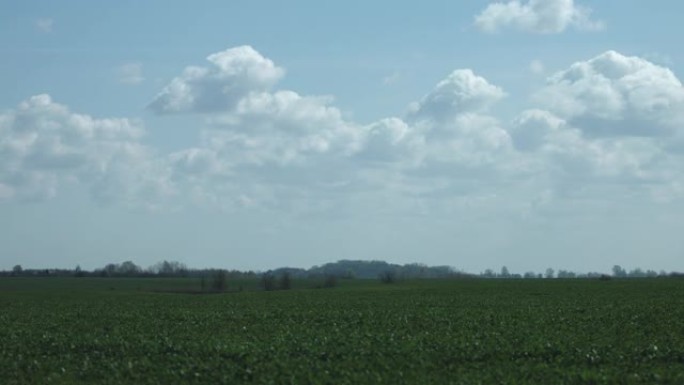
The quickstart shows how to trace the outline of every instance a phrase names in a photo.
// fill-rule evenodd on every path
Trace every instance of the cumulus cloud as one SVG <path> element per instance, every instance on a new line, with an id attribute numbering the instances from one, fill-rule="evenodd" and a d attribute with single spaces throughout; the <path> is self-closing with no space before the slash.
<path id="1" fill-rule="evenodd" d="M 542 106 L 579 127 L 588 135 L 599 136 L 622 135 L 653 136 L 672 135 L 684 122 L 684 89 L 679 79 L 667 68 L 657 65 L 638 57 L 626 56 L 614 51 L 608 51 L 590 60 L 575 63 L 569 69 L 557 73 L 549 78 L 545 87 L 537 93 L 535 100 Z"/>
<path id="2" fill-rule="evenodd" d="M 564 31 L 571 26 L 581 30 L 599 30 L 604 28 L 604 22 L 591 19 L 591 9 L 577 4 L 572 0 L 530 0 L 526 2 L 517 0 L 505 2 L 496 2 L 488 5 L 480 14 L 475 17 L 475 25 L 484 32 L 493 33 L 507 28 L 511 28 L 523 31 L 544 34 L 559 33 Z"/>
<path id="3" fill-rule="evenodd" d="M 125 119 L 99 119 L 86 115 L 71 112 L 68 107 L 54 102 L 50 96 L 44 94 L 31 97 L 15 108 L 0 115 L 0 189 L 5 199 L 39 200 L 53 197 L 62 183 L 83 183 L 91 187 L 96 197 L 116 196 L 116 199 L 133 200 L 134 190 L 139 191 L 143 183 L 152 186 L 161 174 L 156 170 L 148 170 L 148 176 L 155 176 L 146 181 L 143 176 L 129 177 L 134 173 L 141 175 L 151 161 L 150 150 L 138 143 L 144 131 L 139 123 Z"/>
<path id="4" fill-rule="evenodd" d="M 469 112 L 479 112 L 487 109 L 505 96 L 505 92 L 500 88 L 491 84 L 485 78 L 475 75 L 471 69 L 455 70 L 445 79 L 439 82 L 436 87 L 419 102 L 411 106 L 410 115 L 417 119 L 426 118 L 443 121 L 448 120 L 461 114 Z"/>
<path id="5" fill-rule="evenodd" d="M 332 195 L 339 199 L 380 189 L 415 190 L 398 182 L 422 178 L 427 190 L 429 185 L 419 170 L 427 170 L 428 178 L 441 178 L 459 171 L 471 173 L 475 170 L 496 169 L 508 162 L 498 162 L 510 155 L 513 148 L 510 137 L 497 119 L 486 114 L 490 107 L 506 96 L 504 91 L 468 69 L 455 70 L 420 100 L 412 104 L 405 116 L 384 118 L 369 124 L 362 124 L 345 119 L 331 97 L 303 95 L 291 90 L 277 89 L 277 83 L 284 71 L 250 47 L 240 47 L 212 55 L 208 58 L 224 57 L 223 64 L 208 68 L 191 68 L 171 82 L 150 105 L 155 112 L 203 113 L 207 125 L 201 132 L 202 139 L 199 147 L 175 153 L 169 157 L 174 183 L 181 187 L 192 181 L 190 195 L 204 201 L 235 207 L 239 196 L 249 197 L 250 207 L 271 206 L 282 200 L 303 199 L 314 207 L 328 207 Z M 201 101 L 210 95 L 222 102 L 210 104 Z M 396 182 L 389 184 L 380 181 L 390 179 Z"/>
<path id="6" fill-rule="evenodd" d="M 601 129 L 575 118 L 583 113 L 566 113 L 552 91 L 576 97 L 573 105 L 581 102 L 583 93 L 556 90 L 576 71 L 574 67 L 553 76 L 540 94 L 547 93 L 539 102 L 539 108 L 523 112 L 510 124 L 501 122 L 490 110 L 507 95 L 505 91 L 468 69 L 456 70 L 441 81 L 421 99 L 410 105 L 405 116 L 384 118 L 369 124 L 361 124 L 345 119 L 330 97 L 306 96 L 293 91 L 276 89 L 277 83 L 244 89 L 241 95 L 219 109 L 205 114 L 207 126 L 201 133 L 201 146 L 171 154 L 169 162 L 174 184 L 187 187 L 190 195 L 204 202 L 237 208 L 247 197 L 251 208 L 287 204 L 307 202 L 318 208 L 356 196 L 369 196 L 391 188 L 395 200 L 403 202 L 421 200 L 428 206 L 435 206 L 437 197 L 453 204 L 455 196 L 469 196 L 468 201 L 496 189 L 514 189 L 517 184 L 529 188 L 530 183 L 540 183 L 539 189 L 554 192 L 580 180 L 591 180 L 596 184 L 613 181 L 653 184 L 674 173 L 671 159 L 657 140 L 630 137 L 626 131 L 618 138 L 592 136 L 588 132 Z M 623 73 L 592 58 L 591 70 L 618 79 L 637 72 L 638 65 L 624 65 Z M 601 110 L 590 98 L 586 106 Z M 587 84 L 601 84 L 592 78 Z"/>
<path id="7" fill-rule="evenodd" d="M 241 46 L 213 54 L 207 57 L 210 67 L 191 66 L 186 68 L 181 75 L 172 80 L 157 96 L 148 107 L 157 114 L 180 113 L 205 113 L 225 111 L 234 107 L 238 101 L 251 92 L 256 92 L 268 90 L 274 84 L 284 75 L 284 70 L 276 66 L 271 60 L 264 57 L 250 46 Z"/>
<path id="8" fill-rule="evenodd" d="M 504 90 L 468 69 L 461 69 L 455 71 L 438 83 L 436 87 L 419 101 L 411 105 L 405 119 L 414 134 L 420 135 L 423 146 L 417 150 L 425 168 L 435 166 L 435 171 L 474 169 L 482 171 L 483 167 L 495 168 L 506 163 L 504 159 L 512 148 L 510 136 L 497 119 L 488 113 L 491 107 L 506 96 Z"/>
<path id="9" fill-rule="evenodd" d="M 626 56 L 610 51 L 553 75 L 533 99 L 536 108 L 524 111 L 511 122 L 500 121 L 495 112 L 497 103 L 506 97 L 506 91 L 469 69 L 455 70 L 409 107 L 404 115 L 384 118 L 365 124 L 346 119 L 329 96 L 304 95 L 277 86 L 285 71 L 250 47 L 239 47 L 208 56 L 212 66 L 188 68 L 161 92 L 149 107 L 158 113 L 201 114 L 202 124 L 197 145 L 162 155 L 141 144 L 142 125 L 125 119 L 99 119 L 73 112 L 44 95 L 36 96 L 0 116 L 0 200 L 53 196 L 64 182 L 87 184 L 98 201 L 159 202 L 161 197 L 180 197 L 198 204 L 230 210 L 282 210 L 298 212 L 339 211 L 351 206 L 398 208 L 423 212 L 447 212 L 449 207 L 486 207 L 497 204 L 513 207 L 543 207 L 532 203 L 542 194 L 545 201 L 618 188 L 613 186 L 630 185 L 630 194 L 641 191 L 670 199 L 679 189 L 662 187 L 682 185 L 681 159 L 673 145 L 681 134 L 682 86 L 671 71 L 640 58 Z"/>
<path id="10" fill-rule="evenodd" d="M 331 99 L 323 97 L 303 96 L 292 91 L 283 90 L 270 93 L 251 93 L 237 103 L 232 111 L 216 115 L 208 119 L 212 129 L 204 132 L 212 137 L 212 144 L 231 148 L 230 155 L 234 162 L 247 163 L 254 165 L 275 164 L 282 165 L 303 163 L 312 157 L 333 156 L 345 156 L 356 151 L 361 141 L 359 126 L 342 118 L 341 112 L 330 104 Z"/>
<path id="11" fill-rule="evenodd" d="M 413 164 L 420 161 L 421 151 L 425 146 L 425 139 L 423 135 L 400 118 L 393 117 L 383 119 L 366 126 L 362 130 L 362 143 L 359 151 L 356 155 L 360 160 L 373 163 L 392 163 L 407 162 Z"/>
<path id="12" fill-rule="evenodd" d="M 528 110 L 521 113 L 514 121 L 509 130 L 516 148 L 522 151 L 529 151 L 536 150 L 550 139 L 551 135 L 557 133 L 565 126 L 566 122 L 562 119 L 547 111 L 541 110 Z"/>
<path id="13" fill-rule="evenodd" d="M 550 77 L 546 85 L 534 95 L 533 100 L 539 108 L 522 112 L 507 128 L 520 158 L 536 180 L 543 180 L 555 197 L 567 197 L 568 192 L 573 191 L 573 199 L 580 194 L 586 199 L 599 199 L 606 191 L 628 197 L 671 201 L 681 191 L 673 187 L 684 178 L 681 154 L 684 90 L 680 81 L 669 69 L 652 63 L 642 58 L 626 56 L 614 51 L 609 51 L 594 58 L 576 63 Z"/>
<path id="14" fill-rule="evenodd" d="M 619 137 L 599 138 L 588 137 L 583 134 L 582 130 L 550 112 L 542 110 L 527 110 L 514 120 L 509 129 L 516 147 L 526 159 L 526 164 L 535 176 L 544 175 L 544 180 L 557 188 L 566 189 L 573 184 L 576 189 L 580 183 L 582 189 L 587 189 L 608 184 L 622 184 L 634 186 L 654 186 L 666 181 L 679 171 L 676 165 L 676 158 L 669 154 L 660 142 L 651 138 L 623 136 Z"/>

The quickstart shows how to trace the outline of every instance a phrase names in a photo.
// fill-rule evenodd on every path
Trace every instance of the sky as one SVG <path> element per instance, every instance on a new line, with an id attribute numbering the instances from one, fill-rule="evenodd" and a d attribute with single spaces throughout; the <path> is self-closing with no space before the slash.
<path id="1" fill-rule="evenodd" d="M 419 2 L 214 0 L 199 2 L 164 0 L 97 2 L 82 0 L 0 2 L 0 269 L 54 267 L 91 269 L 130 260 L 146 268 L 162 260 L 176 260 L 193 267 L 265 270 L 282 266 L 307 267 L 346 258 L 448 266 L 474 273 L 506 266 L 511 272 L 542 271 L 547 268 L 609 272 L 612 266 L 673 271 L 684 271 L 684 89 L 682 85 L 684 54 L 681 47 L 683 3 L 671 1 L 610 0 L 424 1 Z"/>

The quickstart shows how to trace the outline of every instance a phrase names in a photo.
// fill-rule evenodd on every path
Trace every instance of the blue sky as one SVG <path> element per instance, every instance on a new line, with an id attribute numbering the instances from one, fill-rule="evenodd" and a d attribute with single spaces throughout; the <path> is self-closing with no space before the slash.
<path id="1" fill-rule="evenodd" d="M 538 0 L 526 1 L 426 1 L 412 6 L 385 2 L 249 1 L 207 1 L 198 4 L 173 1 L 25 1 L 0 4 L 0 268 L 53 266 L 94 268 L 130 259 L 146 267 L 164 258 L 192 265 L 261 270 L 285 265 L 305 267 L 344 258 L 445 264 L 473 272 L 505 265 L 517 272 L 550 268 L 608 271 L 614 265 L 684 271 L 684 247 L 678 230 L 684 226 L 684 101 L 682 55 L 678 42 L 684 6 L 675 2 Z"/>

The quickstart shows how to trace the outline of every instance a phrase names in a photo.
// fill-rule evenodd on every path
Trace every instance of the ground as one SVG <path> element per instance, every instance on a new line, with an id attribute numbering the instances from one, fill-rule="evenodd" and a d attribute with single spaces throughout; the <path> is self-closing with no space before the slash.
<path id="1" fill-rule="evenodd" d="M 360 280 L 339 280 L 338 287 L 319 289 L 316 281 L 295 281 L 293 290 L 268 292 L 256 290 L 258 282 L 229 282 L 227 294 L 190 294 L 201 286 L 198 279 L 22 278 L 0 277 L 0 382 L 7 384 L 91 383 L 227 383 L 414 384 L 579 383 L 684 383 L 684 280 L 663 278 L 636 280 L 444 280 L 402 281 L 392 284 Z"/>

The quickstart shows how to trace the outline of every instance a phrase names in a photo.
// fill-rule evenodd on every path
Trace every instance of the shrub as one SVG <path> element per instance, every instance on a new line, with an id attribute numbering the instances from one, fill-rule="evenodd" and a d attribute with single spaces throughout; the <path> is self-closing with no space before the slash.
<path id="1" fill-rule="evenodd" d="M 337 286 L 337 278 L 335 275 L 329 274 L 327 275 L 325 275 L 323 285 L 324 288 L 332 288 Z"/>

